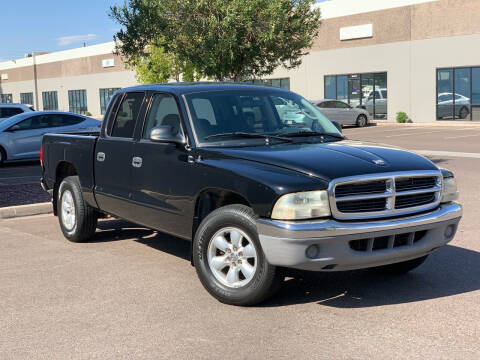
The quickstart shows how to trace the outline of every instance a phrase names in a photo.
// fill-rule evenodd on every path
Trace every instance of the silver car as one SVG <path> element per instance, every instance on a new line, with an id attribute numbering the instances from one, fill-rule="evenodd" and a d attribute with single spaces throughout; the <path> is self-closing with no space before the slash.
<path id="1" fill-rule="evenodd" d="M 329 120 L 336 121 L 341 125 L 355 125 L 359 127 L 363 127 L 368 125 L 369 119 L 369 114 L 366 110 L 359 108 L 353 108 L 348 104 L 342 101 L 336 100 L 326 99 L 321 100 L 312 101 L 313 104 L 319 108 L 319 109 Z"/>
<path id="2" fill-rule="evenodd" d="M 6 161 L 14 161 L 32 159 L 38 159 L 39 155 L 42 138 L 44 134 L 53 132 L 86 131 L 96 132 L 100 130 L 101 122 L 92 118 L 72 113 L 47 111 L 40 111 L 38 112 L 28 112 L 20 114 L 1 120 L 0 121 L 0 164 Z"/>
<path id="3" fill-rule="evenodd" d="M 34 111 L 34 109 L 32 105 L 25 104 L 9 103 L 0 103 L 0 120 L 6 118 L 22 113 Z"/>

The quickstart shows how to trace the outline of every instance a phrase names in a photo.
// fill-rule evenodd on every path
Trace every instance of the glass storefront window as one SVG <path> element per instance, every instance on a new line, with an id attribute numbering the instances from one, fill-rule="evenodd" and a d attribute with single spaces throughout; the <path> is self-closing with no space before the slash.
<path id="1" fill-rule="evenodd" d="M 467 120 L 480 121 L 480 67 L 460 67 L 456 68 L 437 69 L 437 120 Z"/>
<path id="2" fill-rule="evenodd" d="M 376 119 L 387 119 L 387 104 L 388 100 L 387 81 L 387 72 L 381 73 L 371 73 L 343 75 L 329 75 L 324 77 L 324 97 L 328 99 L 333 99 L 342 100 L 348 103 L 353 107 L 360 107 L 369 111 L 370 115 Z"/>
<path id="3" fill-rule="evenodd" d="M 336 99 L 336 77 L 334 76 L 325 76 L 325 93 L 324 97 L 327 99 Z"/>

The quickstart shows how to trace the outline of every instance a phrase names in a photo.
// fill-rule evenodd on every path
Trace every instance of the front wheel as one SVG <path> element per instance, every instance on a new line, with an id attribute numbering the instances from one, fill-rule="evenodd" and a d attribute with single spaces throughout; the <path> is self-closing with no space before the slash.
<path id="1" fill-rule="evenodd" d="M 93 236 L 96 229 L 98 218 L 98 213 L 84 201 L 78 176 L 69 176 L 62 181 L 59 187 L 57 205 L 57 212 L 61 229 L 64 235 L 69 241 L 76 242 L 84 242 L 90 240 Z"/>
<path id="2" fill-rule="evenodd" d="M 358 116 L 356 122 L 357 127 L 364 127 L 368 124 L 368 120 L 366 116 L 363 114 L 362 114 Z"/>
<path id="3" fill-rule="evenodd" d="M 283 279 L 281 270 L 269 264 L 263 252 L 259 241 L 252 209 L 243 205 L 230 205 L 215 210 L 203 220 L 196 233 L 193 245 L 193 259 L 197 273 L 203 285 L 210 294 L 220 301 L 227 304 L 244 306 L 253 305 L 265 300 L 277 290 Z"/>
<path id="4" fill-rule="evenodd" d="M 427 259 L 428 255 L 411 260 L 406 261 L 382 266 L 371 268 L 372 271 L 379 273 L 398 275 L 405 274 L 421 265 Z"/>

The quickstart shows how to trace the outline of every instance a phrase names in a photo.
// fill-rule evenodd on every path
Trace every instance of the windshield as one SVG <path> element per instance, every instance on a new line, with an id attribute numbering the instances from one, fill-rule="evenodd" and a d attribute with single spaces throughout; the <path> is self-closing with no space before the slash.
<path id="1" fill-rule="evenodd" d="M 217 91 L 193 93 L 185 95 L 191 115 L 196 137 L 198 143 L 205 143 L 238 141 L 239 135 L 244 134 L 273 135 L 279 136 L 297 134 L 322 133 L 341 135 L 337 129 L 316 107 L 300 96 L 291 92 L 279 91 L 274 89 L 254 90 Z M 255 136 L 246 136 L 243 141 L 258 142 Z M 214 136 L 221 134 L 221 141 L 219 136 Z"/>

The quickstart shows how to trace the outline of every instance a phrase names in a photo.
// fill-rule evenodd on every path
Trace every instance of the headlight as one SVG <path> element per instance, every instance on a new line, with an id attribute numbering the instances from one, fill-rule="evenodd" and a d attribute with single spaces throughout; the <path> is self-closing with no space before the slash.
<path id="1" fill-rule="evenodd" d="M 458 199 L 458 197 L 459 193 L 458 193 L 456 181 L 453 175 L 453 173 L 445 169 L 441 169 L 443 177 L 443 184 L 441 200 L 442 203 L 453 201 Z"/>
<path id="2" fill-rule="evenodd" d="M 293 220 L 306 219 L 330 216 L 331 215 L 328 199 L 328 194 L 326 190 L 317 191 L 302 192 L 283 195 L 276 203 L 272 212 L 272 219 L 285 220 Z"/>

